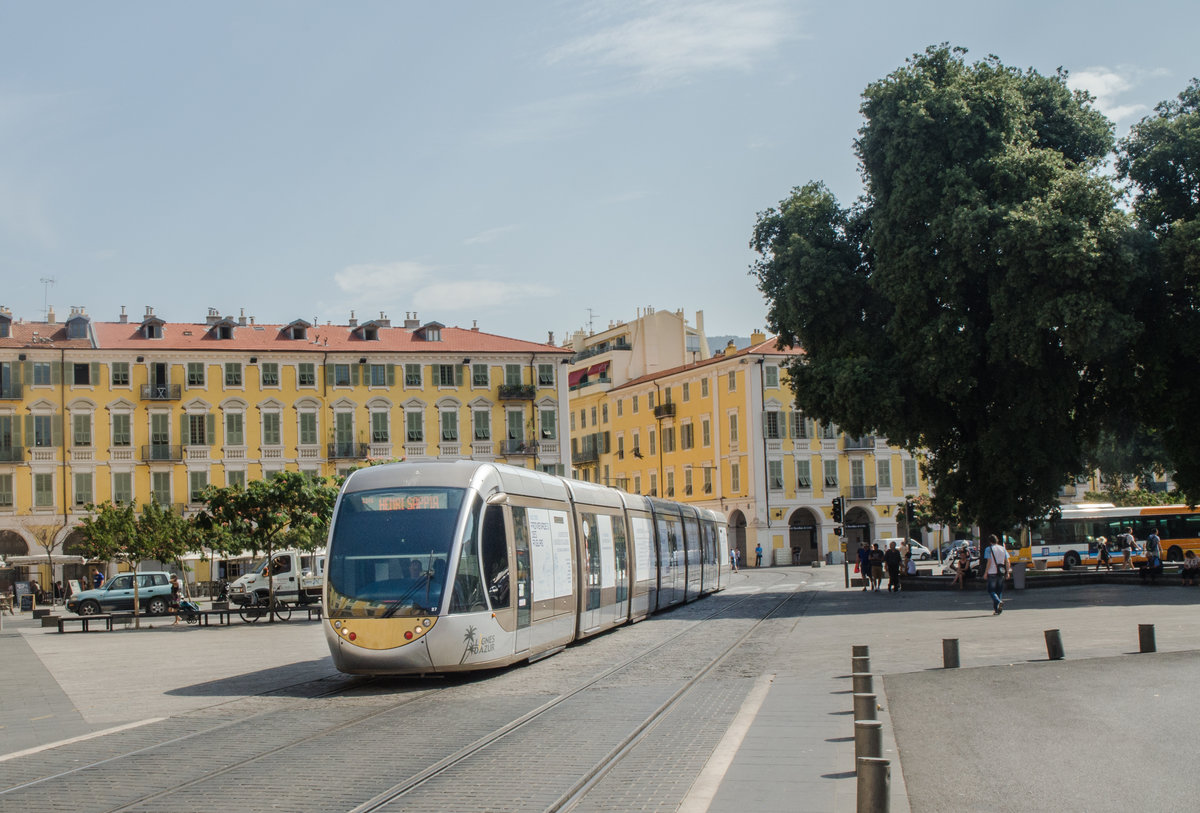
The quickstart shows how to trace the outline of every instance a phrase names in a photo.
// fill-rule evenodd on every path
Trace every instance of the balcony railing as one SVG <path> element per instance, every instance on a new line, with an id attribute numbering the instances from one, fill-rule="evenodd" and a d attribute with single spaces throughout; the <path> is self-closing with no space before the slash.
<path id="1" fill-rule="evenodd" d="M 21 400 L 23 397 L 23 387 L 21 383 L 17 382 L 12 382 L 0 387 L 0 400 Z"/>
<path id="2" fill-rule="evenodd" d="M 181 396 L 181 385 L 176 385 L 172 386 L 168 385 L 143 385 L 141 389 L 141 396 L 142 400 L 154 400 L 159 401 L 176 400 L 180 400 Z"/>
<path id="3" fill-rule="evenodd" d="M 330 460 L 341 459 L 362 459 L 367 457 L 367 444 L 350 441 L 335 442 L 328 443 L 327 455 Z"/>
<path id="4" fill-rule="evenodd" d="M 628 351 L 632 350 L 632 345 L 627 343 L 605 343 L 589 348 L 587 348 L 574 355 L 571 360 L 571 364 L 611 351 Z"/>
<path id="5" fill-rule="evenodd" d="M 858 437 L 854 437 L 845 435 L 844 450 L 870 450 L 875 448 L 875 436 L 871 435 L 866 435 Z"/>
<path id="6" fill-rule="evenodd" d="M 182 445 L 164 444 L 150 444 L 142 447 L 142 460 L 147 461 L 182 461 L 184 456 Z"/>
<path id="7" fill-rule="evenodd" d="M 24 460 L 25 447 L 21 446 L 4 446 L 0 448 L 0 462 L 20 462 Z"/>
<path id="8" fill-rule="evenodd" d="M 527 385 L 521 384 L 515 385 L 505 384 L 498 387 L 498 398 L 503 401 L 510 400 L 533 401 L 536 395 L 536 388 L 532 385 Z"/>
<path id="9" fill-rule="evenodd" d="M 654 414 L 655 418 L 674 417 L 676 413 L 676 407 L 674 402 L 668 402 L 654 406 Z"/>
<path id="10" fill-rule="evenodd" d="M 527 455 L 536 455 L 538 446 L 537 441 L 518 439 L 505 439 L 502 443 L 503 454 L 508 456 Z"/>
<path id="11" fill-rule="evenodd" d="M 852 500 L 866 500 L 875 499 L 877 494 L 877 486 L 873 485 L 851 485 L 843 495 Z"/>
<path id="12" fill-rule="evenodd" d="M 572 465 L 579 465 L 593 463 L 597 463 L 599 459 L 599 452 L 593 448 L 591 449 L 585 449 L 581 451 L 572 453 Z"/>

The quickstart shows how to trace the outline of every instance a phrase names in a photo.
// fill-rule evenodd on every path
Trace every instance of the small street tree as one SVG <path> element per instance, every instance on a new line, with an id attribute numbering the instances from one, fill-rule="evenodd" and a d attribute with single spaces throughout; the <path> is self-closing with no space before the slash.
<path id="1" fill-rule="evenodd" d="M 282 471 L 267 479 L 249 481 L 245 488 L 237 486 L 219 488 L 211 486 L 201 494 L 206 507 L 196 518 L 198 530 L 209 536 L 212 544 L 231 555 L 246 550 L 265 554 L 268 565 L 268 599 L 273 622 L 275 597 L 272 562 L 274 551 L 282 545 L 289 545 L 304 550 L 314 550 L 325 541 L 319 530 L 328 527 L 338 489 L 326 480 L 298 472 Z"/>
<path id="2" fill-rule="evenodd" d="M 31 526 L 30 529 L 38 545 L 46 552 L 50 575 L 50 592 L 53 597 L 53 576 L 54 572 L 52 551 L 55 546 L 55 541 L 58 534 L 65 526 L 61 524 Z M 42 585 L 43 591 L 47 585 Z"/>

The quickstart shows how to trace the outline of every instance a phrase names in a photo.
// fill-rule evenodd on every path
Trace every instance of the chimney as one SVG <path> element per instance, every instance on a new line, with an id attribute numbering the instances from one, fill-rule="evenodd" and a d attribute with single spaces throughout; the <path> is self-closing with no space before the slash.
<path id="1" fill-rule="evenodd" d="M 736 354 L 737 350 L 736 345 L 734 340 L 730 339 L 727 344 L 724 350 L 724 355 L 727 357 Z"/>
<path id="2" fill-rule="evenodd" d="M 405 329 L 415 329 L 420 327 L 420 323 L 416 311 L 410 314 L 406 312 L 406 316 L 404 326 Z"/>
<path id="3" fill-rule="evenodd" d="M 358 322 L 354 310 L 352 310 L 350 316 L 348 323 L 349 327 L 353 328 L 358 326 Z"/>
<path id="4" fill-rule="evenodd" d="M 121 308 L 121 312 L 119 316 L 119 323 L 126 324 L 128 321 L 128 316 L 126 310 L 126 306 L 122 304 Z"/>
<path id="5" fill-rule="evenodd" d="M 766 335 L 761 330 L 755 329 L 751 335 L 751 345 L 754 346 L 764 343 L 767 339 Z"/>
<path id="6" fill-rule="evenodd" d="M 154 310 L 152 306 L 147 305 L 145 308 L 145 313 L 144 318 L 154 317 Z"/>
<path id="7" fill-rule="evenodd" d="M 474 332 L 479 332 L 479 329 L 477 325 L 477 320 L 473 320 L 473 322 L 471 330 Z"/>
<path id="8" fill-rule="evenodd" d="M 55 312 L 53 306 L 49 306 L 47 311 L 46 318 L 46 322 L 49 324 L 56 324 L 56 317 Z"/>
<path id="9" fill-rule="evenodd" d="M 220 321 L 220 315 L 217 309 L 209 306 L 206 318 L 206 324 L 211 325 Z"/>
<path id="10" fill-rule="evenodd" d="M 244 312 L 244 308 L 241 307 L 238 321 L 239 325 L 243 326 L 247 324 L 247 319 Z"/>
<path id="11" fill-rule="evenodd" d="M 377 324 L 381 327 L 390 327 L 390 320 L 387 316 L 385 312 L 380 311 L 380 315 Z"/>
<path id="12" fill-rule="evenodd" d="M 555 343 L 554 331 L 548 331 L 548 335 L 547 344 L 553 346 Z"/>
<path id="13" fill-rule="evenodd" d="M 695 327 L 697 331 L 702 334 L 704 333 L 704 314 L 703 310 L 697 310 L 695 314 Z"/>

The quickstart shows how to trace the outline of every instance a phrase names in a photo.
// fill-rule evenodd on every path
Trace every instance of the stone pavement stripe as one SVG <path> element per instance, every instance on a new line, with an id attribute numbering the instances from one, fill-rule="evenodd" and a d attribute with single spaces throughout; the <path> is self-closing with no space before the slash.
<path id="1" fill-rule="evenodd" d="M 38 746 L 0 756 L 0 763 L 13 759 L 38 753 L 47 750 L 84 741 L 90 739 L 115 733 L 153 723 L 159 722 L 168 718 L 156 717 L 130 723 Z"/>
<path id="2" fill-rule="evenodd" d="M 765 699 L 775 675 L 761 675 L 701 773 L 680 805 L 678 813 L 706 813 L 731 763 Z"/>

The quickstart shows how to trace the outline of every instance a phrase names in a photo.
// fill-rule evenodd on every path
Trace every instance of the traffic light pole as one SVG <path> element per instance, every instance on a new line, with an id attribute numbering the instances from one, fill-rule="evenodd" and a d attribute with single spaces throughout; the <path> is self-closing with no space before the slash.
<path id="1" fill-rule="evenodd" d="M 841 551 L 843 555 L 844 585 L 847 590 L 850 586 L 846 538 L 843 523 L 844 519 L 845 505 L 844 497 L 839 496 L 834 498 L 832 502 L 832 514 L 835 524 L 834 533 L 839 538 Z"/>

